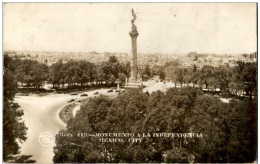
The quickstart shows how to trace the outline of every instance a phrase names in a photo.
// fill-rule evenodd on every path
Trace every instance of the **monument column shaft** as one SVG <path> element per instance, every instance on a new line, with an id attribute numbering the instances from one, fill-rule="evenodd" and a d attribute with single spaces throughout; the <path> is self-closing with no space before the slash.
<path id="1" fill-rule="evenodd" d="M 132 46 L 132 52 L 131 67 L 131 80 L 132 80 L 136 81 L 137 79 L 137 36 L 131 36 Z"/>
<path id="2" fill-rule="evenodd" d="M 132 25 L 131 30 L 129 33 L 129 34 L 131 38 L 132 50 L 131 67 L 131 74 L 129 78 L 129 80 L 125 87 L 126 88 L 138 89 L 142 86 L 140 86 L 140 81 L 138 73 L 137 56 L 137 38 L 139 34 L 137 30 L 137 28 L 135 24 L 134 23 L 136 19 L 136 14 L 132 8 L 132 12 L 133 18 L 131 21 Z"/>

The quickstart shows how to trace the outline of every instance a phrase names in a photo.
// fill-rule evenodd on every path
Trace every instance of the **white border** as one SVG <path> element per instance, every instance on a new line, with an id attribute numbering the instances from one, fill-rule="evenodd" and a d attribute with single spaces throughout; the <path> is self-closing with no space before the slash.
<path id="1" fill-rule="evenodd" d="M 160 1 L 156 0 L 143 0 L 141 1 L 137 0 L 133 0 L 129 1 L 129 0 L 124 1 L 120 0 L 90 0 L 92 1 L 86 0 L 79 0 L 75 1 L 67 0 L 55 0 L 49 1 L 51 0 L 46 1 L 40 0 L 29 0 L 25 1 L 19 0 L 1 0 L 1 11 L 2 15 L 0 19 L 1 23 L 1 31 L 0 37 L 2 38 L 1 43 L 1 50 L 2 54 L 0 58 L 2 62 L 0 68 L 0 70 L 3 74 L 3 3 L 34 3 L 32 2 L 41 3 L 69 3 L 119 3 L 136 3 L 134 2 L 141 3 L 257 3 L 260 1 L 258 0 L 246 0 L 248 1 L 242 0 L 228 0 L 230 1 L 222 0 L 215 1 L 211 0 L 199 0 L 201 1 L 193 0 L 183 0 L 179 1 L 167 0 Z M 2 92 L 1 96 L 0 97 L 2 101 L 0 101 L 0 104 L 3 108 L 3 76 L 1 76 L 0 79 L 0 88 Z M 2 109 L 0 120 L 0 126 L 2 127 L 0 133 L 0 137 L 3 143 L 3 123 L 2 125 L 3 120 Z M 3 148 L 4 147 L 0 146 L 0 151 L 3 152 Z M 2 154 L 0 157 L 0 160 L 3 164 Z M 257 134 L 258 140 L 258 144 L 260 139 L 259 134 Z M 259 12 L 257 12 L 258 21 L 259 23 Z M 258 155 L 257 160 L 260 154 L 257 146 Z M 259 43 L 258 41 L 257 47 L 257 51 L 258 51 Z M 259 133 L 259 125 L 260 125 L 258 120 L 258 131 Z M 259 72 L 260 68 L 259 67 L 259 62 L 258 64 L 258 72 Z M 258 84 L 258 86 L 258 92 L 260 88 Z M 258 103 L 260 99 L 258 95 L 258 97 Z M 60 119 L 60 121 L 64 126 L 64 124 Z M 259 31 L 257 37 L 259 38 Z M 258 82 L 260 78 L 259 79 L 259 74 L 258 75 Z M 257 120 L 258 119 L 260 115 L 259 116 L 259 111 Z M 61 110 L 58 110 L 57 115 L 58 113 Z M 58 118 L 59 120 L 59 115 Z"/>

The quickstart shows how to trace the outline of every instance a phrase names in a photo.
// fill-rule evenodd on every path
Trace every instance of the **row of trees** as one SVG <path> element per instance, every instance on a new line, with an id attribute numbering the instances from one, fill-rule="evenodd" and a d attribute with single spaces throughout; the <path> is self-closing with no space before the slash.
<path id="1" fill-rule="evenodd" d="M 5 59 L 10 61 L 7 66 L 12 70 L 14 76 L 18 82 L 20 82 L 28 87 L 32 85 L 37 89 L 46 81 L 47 81 L 53 84 L 53 87 L 64 87 L 67 83 L 68 87 L 72 87 L 76 85 L 80 86 L 84 86 L 94 84 L 102 84 L 102 82 L 106 82 L 106 84 L 112 84 L 119 80 L 120 84 L 125 82 L 126 77 L 129 77 L 130 71 L 130 63 L 123 64 L 118 61 L 116 57 L 112 56 L 110 57 L 109 61 L 104 62 L 100 65 L 96 65 L 92 63 L 85 61 L 74 61 L 72 60 L 66 63 L 58 62 L 49 67 L 47 65 L 39 63 L 33 60 L 21 60 L 17 58 L 13 59 L 7 55 L 5 55 Z"/>
<path id="2" fill-rule="evenodd" d="M 179 83 L 182 87 L 183 85 L 192 83 L 193 86 L 198 85 L 201 87 L 204 85 L 208 90 L 215 90 L 215 92 L 218 87 L 222 93 L 231 93 L 238 94 L 239 91 L 244 91 L 251 97 L 253 93 L 256 93 L 257 89 L 257 67 L 256 63 L 250 63 L 238 62 L 238 65 L 234 67 L 222 66 L 216 68 L 211 66 L 206 65 L 201 69 L 197 69 L 195 64 L 192 69 L 181 68 L 178 62 L 173 62 L 171 63 L 167 63 L 165 67 L 166 73 L 166 78 L 172 80 L 175 84 Z"/>
<path id="3" fill-rule="evenodd" d="M 105 80 L 106 84 L 112 84 L 118 81 L 121 83 L 125 82 L 126 77 L 129 76 L 130 70 L 130 65 L 129 63 L 123 64 L 119 63 L 119 62 L 116 57 L 112 56 L 109 59 L 109 61 L 101 63 L 101 65 L 96 65 L 92 63 L 85 61 L 70 61 L 64 64 L 61 61 L 52 65 L 50 68 L 50 75 L 48 80 L 53 83 L 54 86 L 58 86 L 66 84 L 70 87 L 75 85 L 79 85 L 83 86 L 91 84 L 102 84 Z"/>
<path id="4" fill-rule="evenodd" d="M 195 158 L 195 162 L 203 163 L 234 162 L 254 162 L 256 153 L 256 99 L 233 100 L 226 104 L 222 102 L 217 98 L 211 95 L 205 94 L 199 88 L 171 88 L 165 93 L 158 91 L 153 93 L 149 96 L 141 91 L 129 91 L 113 100 L 103 96 L 92 99 L 86 104 L 82 106 L 76 117 L 68 122 L 66 130 L 59 131 L 61 132 L 75 135 L 72 137 L 66 137 L 59 135 L 56 136 L 56 145 L 54 149 L 55 156 L 52 160 L 56 163 L 68 162 L 67 163 L 84 162 L 86 163 L 99 162 L 189 162 L 189 157 L 191 153 Z M 77 133 L 86 133 L 90 134 L 101 133 L 174 133 L 200 133 L 204 136 L 201 138 L 144 138 L 141 143 L 117 142 L 110 143 L 104 142 L 99 142 L 99 137 L 77 137 Z"/>

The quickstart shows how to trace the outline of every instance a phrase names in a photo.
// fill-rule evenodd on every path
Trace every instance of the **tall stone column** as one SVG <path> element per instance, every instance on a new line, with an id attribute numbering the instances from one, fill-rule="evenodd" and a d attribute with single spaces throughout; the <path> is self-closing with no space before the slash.
<path id="1" fill-rule="evenodd" d="M 125 88 L 128 89 L 139 89 L 141 88 L 141 84 L 140 80 L 138 76 L 138 72 L 137 55 L 137 38 L 139 34 L 137 30 L 137 28 L 135 24 L 134 23 L 136 19 L 136 14 L 132 8 L 132 13 L 133 19 L 131 21 L 132 25 L 131 30 L 129 33 L 130 37 L 131 35 L 132 50 L 131 67 L 131 75 L 128 82 L 126 83 Z"/>
<path id="2" fill-rule="evenodd" d="M 137 67 L 137 38 L 139 34 L 137 31 L 136 29 L 136 31 L 132 31 L 129 33 L 131 37 L 132 45 L 132 51 L 131 66 L 131 73 L 130 82 L 136 82 L 137 80 L 137 76 L 138 72 Z"/>

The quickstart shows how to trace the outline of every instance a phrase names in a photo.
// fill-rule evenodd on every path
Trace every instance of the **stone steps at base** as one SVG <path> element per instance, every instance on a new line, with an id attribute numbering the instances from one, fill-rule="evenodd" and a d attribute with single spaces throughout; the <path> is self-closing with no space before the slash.
<path id="1" fill-rule="evenodd" d="M 126 86 L 141 86 L 141 84 L 139 83 L 127 83 Z"/>
<path id="2" fill-rule="evenodd" d="M 138 86 L 126 86 L 123 88 L 128 89 L 138 89 L 142 87 Z"/>

